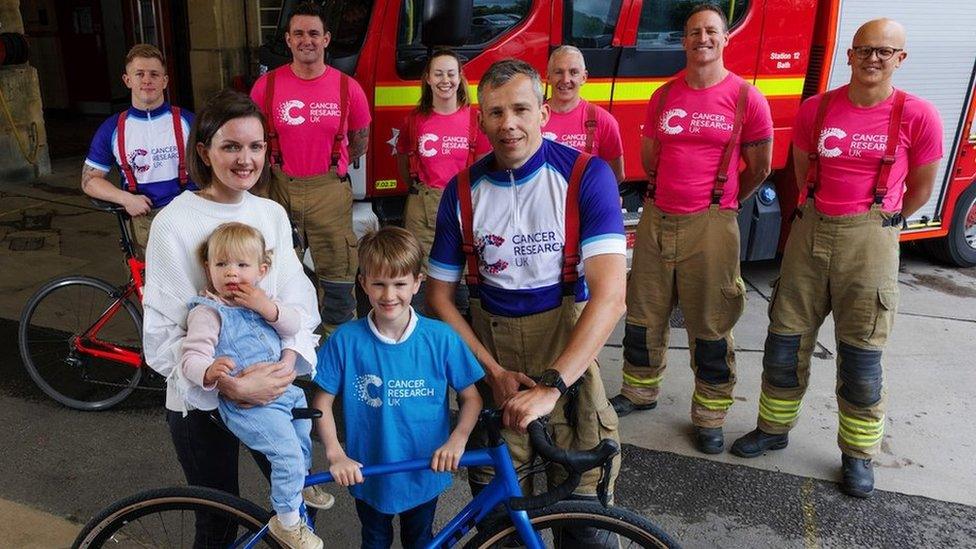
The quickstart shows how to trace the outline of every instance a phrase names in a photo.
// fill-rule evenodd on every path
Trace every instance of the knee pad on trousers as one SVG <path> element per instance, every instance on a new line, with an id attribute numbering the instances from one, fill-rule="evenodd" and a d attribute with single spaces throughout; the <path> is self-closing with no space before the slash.
<path id="1" fill-rule="evenodd" d="M 647 327 L 637 325 L 628 323 L 625 326 L 625 332 L 623 340 L 624 353 L 624 357 L 626 361 L 635 366 L 642 367 L 650 367 L 649 351 L 647 347 L 646 338 Z"/>
<path id="2" fill-rule="evenodd" d="M 338 325 L 351 320 L 354 315 L 356 304 L 353 282 L 330 282 L 319 280 L 323 291 L 322 301 L 320 306 L 321 314 L 321 319 L 324 324 Z"/>
<path id="3" fill-rule="evenodd" d="M 840 360 L 839 375 L 841 381 L 840 396 L 852 405 L 866 407 L 876 403 L 881 399 L 882 379 L 881 350 L 870 350 L 858 348 L 842 342 L 838 342 L 838 352 Z"/>
<path id="4" fill-rule="evenodd" d="M 706 383 L 714 385 L 730 382 L 731 372 L 727 360 L 728 347 L 727 342 L 724 338 L 719 340 L 705 340 L 696 338 L 694 358 L 697 369 L 696 377 Z"/>
<path id="5" fill-rule="evenodd" d="M 801 335 L 780 335 L 769 331 L 765 344 L 763 359 L 764 375 L 767 382 L 774 387 L 783 388 L 794 388 L 800 386 L 797 375 L 798 357 L 798 352 L 800 345 Z"/>

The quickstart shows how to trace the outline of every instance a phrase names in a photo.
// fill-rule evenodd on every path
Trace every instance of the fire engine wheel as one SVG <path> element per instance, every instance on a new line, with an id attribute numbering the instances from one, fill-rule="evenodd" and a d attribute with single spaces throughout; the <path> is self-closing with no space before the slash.
<path id="1" fill-rule="evenodd" d="M 927 251 L 939 260 L 949 264 L 961 267 L 971 267 L 976 266 L 976 182 L 972 182 L 958 198 L 952 217 L 949 234 L 943 238 L 926 242 L 925 247 Z"/>

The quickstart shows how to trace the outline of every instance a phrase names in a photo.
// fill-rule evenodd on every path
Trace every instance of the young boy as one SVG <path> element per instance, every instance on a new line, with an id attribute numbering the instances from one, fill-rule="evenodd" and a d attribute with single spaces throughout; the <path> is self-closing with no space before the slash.
<path id="1" fill-rule="evenodd" d="M 187 379 L 207 390 L 214 390 L 221 376 L 235 376 L 253 364 L 281 360 L 281 338 L 293 335 L 301 328 L 300 311 L 269 298 L 257 285 L 270 269 L 271 258 L 262 235 L 257 229 L 242 223 L 224 223 L 216 229 L 201 248 L 199 256 L 207 271 L 210 288 L 204 296 L 191 299 L 180 369 Z M 218 406 L 222 421 L 246 446 L 265 455 L 271 463 L 271 500 L 276 514 L 270 521 L 270 532 L 287 547 L 321 549 L 324 543 L 299 518 L 299 507 L 303 500 L 311 507 L 327 509 L 335 502 L 333 496 L 317 488 L 303 488 L 304 478 L 311 465 L 310 420 L 293 420 L 291 408 L 307 406 L 303 390 L 293 385 L 277 399 L 263 406 L 241 407 L 232 401 L 220 398 Z"/>
<path id="2" fill-rule="evenodd" d="M 197 190 L 195 184 L 189 179 L 185 157 L 186 144 L 194 113 L 169 105 L 164 96 L 168 81 L 163 55 L 157 47 L 147 44 L 137 44 L 126 54 L 123 81 L 131 93 L 131 107 L 105 120 L 94 135 L 83 168 L 81 180 L 82 191 L 91 197 L 123 206 L 131 219 L 132 234 L 138 255 L 143 256 L 151 221 L 157 211 L 185 189 Z M 121 171 L 120 186 L 110 182 L 107 177 L 114 165 Z"/>
<path id="3" fill-rule="evenodd" d="M 362 548 L 389 548 L 393 541 L 393 515 L 400 516 L 401 542 L 404 548 L 422 547 L 432 539 L 432 523 L 438 495 L 451 484 L 449 471 L 455 471 L 483 404 L 474 383 L 484 376 L 482 368 L 457 334 L 447 324 L 418 315 L 409 305 L 420 286 L 423 254 L 417 240 L 405 229 L 389 226 L 363 237 L 359 245 L 360 282 L 373 308 L 366 318 L 342 325 L 319 351 L 319 365 L 315 381 L 322 390 L 314 398 L 314 407 L 324 412 L 317 424 L 330 464 L 330 471 L 340 485 L 350 486 L 362 527 Z M 379 464 L 432 456 L 431 471 L 402 473 L 364 480 L 360 469 L 364 464 Z M 343 395 L 347 455 L 338 442 L 332 404 L 336 396 Z M 449 436 L 449 386 L 459 393 L 461 405 L 458 423 Z"/>

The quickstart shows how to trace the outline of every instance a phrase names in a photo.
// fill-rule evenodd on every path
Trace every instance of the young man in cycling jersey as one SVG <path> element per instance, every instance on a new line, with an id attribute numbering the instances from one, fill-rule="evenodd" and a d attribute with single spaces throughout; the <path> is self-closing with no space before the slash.
<path id="1" fill-rule="evenodd" d="M 170 105 L 164 96 L 168 80 L 164 58 L 159 49 L 149 44 L 136 44 L 126 55 L 123 81 L 130 90 L 131 105 L 127 110 L 109 117 L 96 131 L 83 167 L 81 182 L 82 189 L 88 196 L 123 206 L 131 219 L 132 234 L 138 255 L 143 255 L 152 219 L 157 211 L 185 189 L 197 190 L 188 176 L 185 159 L 187 138 L 193 121 L 193 113 Z M 113 184 L 106 178 L 114 165 L 121 171 L 120 185 Z"/>
<path id="2" fill-rule="evenodd" d="M 590 448 L 604 438 L 617 438 L 617 418 L 606 397 L 595 357 L 624 311 L 626 245 L 615 177 L 606 162 L 541 137 L 549 112 L 543 101 L 541 78 L 528 63 L 510 58 L 493 64 L 479 81 L 480 123 L 493 147 L 493 152 L 458 174 L 446 188 L 440 204 L 430 261 L 428 299 L 431 310 L 460 333 L 485 370 L 487 384 L 479 387 L 489 406 L 503 406 L 506 437 L 516 468 L 532 461 L 532 452 L 524 432 L 529 421 L 550 413 L 555 443 L 564 448 Z M 461 316 L 454 304 L 454 291 L 466 268 L 470 296 L 471 325 Z M 600 471 L 586 473 L 573 498 L 595 498 Z M 468 475 L 475 491 L 490 481 L 490 472 L 472 469 Z M 546 472 L 550 485 L 558 484 L 566 474 L 555 465 Z M 575 528 L 573 534 L 585 540 L 594 533 Z M 611 475 L 610 490 L 620 466 L 616 458 Z M 520 384 L 531 388 L 519 393 Z"/>

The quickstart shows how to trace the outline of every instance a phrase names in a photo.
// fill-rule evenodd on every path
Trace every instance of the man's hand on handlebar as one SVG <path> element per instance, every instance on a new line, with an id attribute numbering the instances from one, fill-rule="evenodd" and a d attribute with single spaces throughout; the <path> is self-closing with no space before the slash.
<path id="1" fill-rule="evenodd" d="M 504 403 L 517 393 L 522 386 L 531 388 L 535 386 L 535 382 L 524 373 L 505 370 L 500 367 L 494 370 L 487 370 L 485 378 L 491 389 L 494 402 L 500 405 Z"/>
<path id="2" fill-rule="evenodd" d="M 560 396 L 559 389 L 534 384 L 530 389 L 516 393 L 503 404 L 503 423 L 505 427 L 525 433 L 529 423 L 538 418 L 550 414 L 553 410 Z"/>

